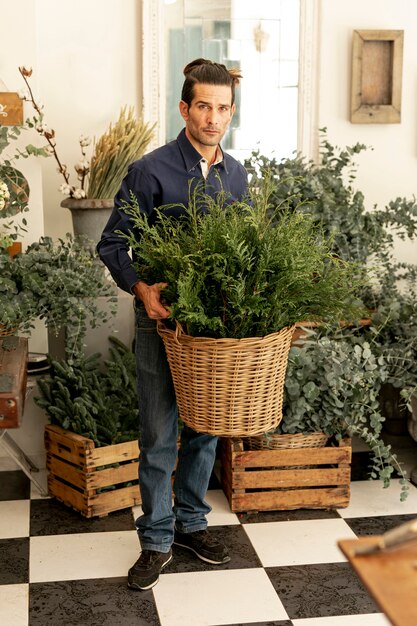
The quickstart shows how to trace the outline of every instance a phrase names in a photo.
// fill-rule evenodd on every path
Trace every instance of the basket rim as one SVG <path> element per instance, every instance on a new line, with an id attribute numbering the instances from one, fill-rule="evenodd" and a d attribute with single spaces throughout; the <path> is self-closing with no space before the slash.
<path id="1" fill-rule="evenodd" d="M 240 338 L 218 338 L 204 337 L 188 335 L 184 330 L 181 324 L 175 319 L 176 329 L 171 329 L 167 327 L 163 320 L 157 320 L 157 330 L 159 335 L 174 335 L 177 342 L 180 343 L 190 343 L 202 345 L 215 345 L 219 347 L 229 347 L 233 344 L 248 345 L 255 342 L 265 341 L 266 342 L 274 340 L 279 335 L 295 329 L 295 324 L 287 326 L 266 335 L 260 336 L 255 336 Z"/>
<path id="2" fill-rule="evenodd" d="M 261 449 L 306 448 L 325 447 L 328 441 L 331 437 L 325 433 L 317 431 L 306 433 L 266 433 L 259 435 L 249 436 L 244 438 L 245 442 L 253 449 Z"/>

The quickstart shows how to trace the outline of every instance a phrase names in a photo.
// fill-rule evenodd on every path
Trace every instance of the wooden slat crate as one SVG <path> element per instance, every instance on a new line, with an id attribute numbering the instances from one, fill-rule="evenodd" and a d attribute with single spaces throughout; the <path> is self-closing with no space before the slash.
<path id="1" fill-rule="evenodd" d="M 85 517 L 104 516 L 111 512 L 140 504 L 141 500 L 138 484 L 138 443 L 134 441 L 96 448 L 92 440 L 63 429 L 55 425 L 46 425 L 45 430 L 45 444 L 47 456 L 48 484 L 49 494 L 78 511 Z M 111 486 L 115 486 L 112 490 L 97 493 L 97 490 Z M 123 483 L 136 481 L 133 486 L 123 486 Z"/>
<path id="2" fill-rule="evenodd" d="M 335 447 L 262 450 L 245 451 L 242 438 L 226 438 L 221 441 L 221 476 L 222 486 L 233 512 L 242 512 L 274 510 L 343 508 L 348 506 L 350 497 L 350 487 L 351 439 L 344 439 Z"/>

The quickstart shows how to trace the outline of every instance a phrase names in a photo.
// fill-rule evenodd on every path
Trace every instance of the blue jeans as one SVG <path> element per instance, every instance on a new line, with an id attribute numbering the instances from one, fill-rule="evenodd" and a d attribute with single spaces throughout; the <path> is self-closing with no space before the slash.
<path id="1" fill-rule="evenodd" d="M 212 508 L 204 501 L 216 454 L 217 437 L 196 432 L 184 425 L 182 432 L 179 451 L 177 446 L 178 430 L 178 412 L 173 384 L 163 343 L 156 330 L 156 322 L 148 317 L 142 304 L 136 300 L 136 358 L 140 429 L 139 483 L 141 492 L 143 514 L 136 521 L 136 526 L 142 548 L 164 552 L 169 552 L 174 536 L 174 525 L 179 531 L 187 533 L 205 529 L 207 525 L 206 516 Z M 172 503 L 172 488 L 171 477 L 178 456 L 178 464 L 175 472 L 174 489 L 174 507 Z"/>

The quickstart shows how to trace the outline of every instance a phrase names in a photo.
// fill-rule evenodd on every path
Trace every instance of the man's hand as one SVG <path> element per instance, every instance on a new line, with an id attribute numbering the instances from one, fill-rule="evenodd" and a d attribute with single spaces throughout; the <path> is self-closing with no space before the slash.
<path id="1" fill-rule="evenodd" d="M 161 303 L 160 296 L 160 291 L 168 285 L 162 282 L 149 285 L 144 282 L 140 281 L 133 286 L 133 291 L 137 298 L 142 301 L 149 318 L 154 319 L 164 319 L 170 316 L 170 311 Z"/>

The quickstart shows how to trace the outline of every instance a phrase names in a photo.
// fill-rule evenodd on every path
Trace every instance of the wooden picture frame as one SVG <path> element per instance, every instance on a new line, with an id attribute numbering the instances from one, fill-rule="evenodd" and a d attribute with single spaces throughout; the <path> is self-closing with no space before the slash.
<path id="1" fill-rule="evenodd" d="M 401 98 L 404 30 L 354 30 L 352 42 L 352 77 L 351 100 L 351 123 L 401 123 Z"/>

